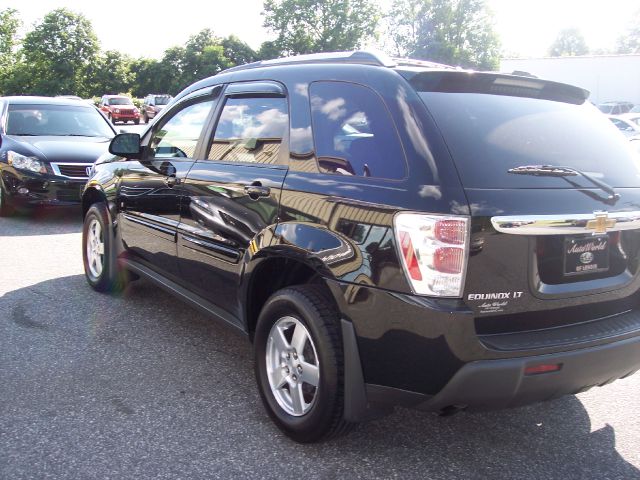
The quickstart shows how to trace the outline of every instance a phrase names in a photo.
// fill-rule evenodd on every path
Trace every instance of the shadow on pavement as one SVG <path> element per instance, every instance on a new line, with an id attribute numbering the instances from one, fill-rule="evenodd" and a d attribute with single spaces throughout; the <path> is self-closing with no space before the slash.
<path id="1" fill-rule="evenodd" d="M 617 454 L 614 428 L 609 425 L 592 433 L 589 416 L 582 403 L 574 396 L 513 410 L 442 417 L 403 409 L 388 417 L 360 426 L 347 437 L 317 445 L 297 445 L 285 438 L 269 420 L 260 403 L 254 383 L 251 348 L 248 341 L 213 322 L 145 281 L 133 282 L 121 296 L 108 296 L 92 292 L 81 275 L 47 281 L 8 293 L 0 301 L 0 379 L 0 448 L 9 460 L 0 470 L 0 477 L 16 479 L 16 472 L 26 472 L 26 477 L 52 475 L 58 478 L 155 477 L 210 478 L 460 478 L 469 479 L 640 478 L 640 471 Z"/>
<path id="2" fill-rule="evenodd" d="M 78 233 L 82 231 L 82 214 L 80 206 L 76 207 L 59 207 L 39 208 L 31 211 L 17 212 L 9 217 L 4 217 L 0 218 L 0 238 L 3 236 L 23 236 L 46 235 L 74 233 Z"/>

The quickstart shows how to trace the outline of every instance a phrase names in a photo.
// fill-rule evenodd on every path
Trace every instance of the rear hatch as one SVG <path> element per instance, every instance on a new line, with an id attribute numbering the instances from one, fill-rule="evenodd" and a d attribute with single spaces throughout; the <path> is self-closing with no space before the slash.
<path id="1" fill-rule="evenodd" d="M 587 101 L 588 92 L 575 87 L 531 78 L 453 71 L 402 73 L 418 92 L 442 133 L 458 171 L 472 214 L 471 241 L 464 295 L 465 303 L 474 310 L 476 331 L 482 336 L 543 329 L 613 317 L 636 309 L 639 283 L 640 221 L 640 159 L 629 143 L 597 108 Z"/>

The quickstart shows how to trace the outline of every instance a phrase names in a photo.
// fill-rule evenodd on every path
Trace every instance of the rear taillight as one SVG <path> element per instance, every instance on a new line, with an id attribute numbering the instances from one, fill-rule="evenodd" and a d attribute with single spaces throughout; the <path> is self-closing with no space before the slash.
<path id="1" fill-rule="evenodd" d="M 469 219 L 465 217 L 455 217 L 409 213 L 398 213 L 395 218 L 395 233 L 399 251 L 405 272 L 415 293 L 432 296 L 451 297 L 461 297 L 463 292 L 469 246 Z"/>

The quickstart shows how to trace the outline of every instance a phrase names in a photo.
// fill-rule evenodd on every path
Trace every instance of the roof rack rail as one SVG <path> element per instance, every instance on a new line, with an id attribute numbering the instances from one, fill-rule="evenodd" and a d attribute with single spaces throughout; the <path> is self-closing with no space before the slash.
<path id="1" fill-rule="evenodd" d="M 416 59 L 404 58 L 393 57 L 391 60 L 395 63 L 396 66 L 404 66 L 423 67 L 427 68 L 448 69 L 457 69 L 459 68 L 450 65 L 444 64 L 439 63 L 426 60 L 420 60 Z"/>
<path id="2" fill-rule="evenodd" d="M 396 66 L 396 62 L 384 53 L 370 50 L 358 50 L 360 51 L 337 52 L 331 52 L 308 54 L 281 58 L 270 60 L 265 60 L 237 66 L 225 70 L 224 72 L 233 72 L 261 67 L 286 65 L 305 64 L 339 63 L 350 64 L 357 64 L 390 67 Z"/>

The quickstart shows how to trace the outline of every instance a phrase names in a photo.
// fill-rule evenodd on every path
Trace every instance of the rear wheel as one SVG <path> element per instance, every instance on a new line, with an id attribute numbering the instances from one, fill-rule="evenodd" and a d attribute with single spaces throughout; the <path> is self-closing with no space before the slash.
<path id="1" fill-rule="evenodd" d="M 115 256 L 115 251 L 107 207 L 103 202 L 92 204 L 85 216 L 83 231 L 83 260 L 86 279 L 93 289 L 102 292 L 116 292 L 121 290 L 126 282 L 126 272 L 118 266 Z"/>
<path id="2" fill-rule="evenodd" d="M 135 119 L 134 122 L 135 125 L 137 125 L 141 122 L 140 121 L 139 119 Z"/>
<path id="3" fill-rule="evenodd" d="M 0 217 L 4 217 L 12 215 L 14 213 L 14 209 L 2 184 L 2 181 L 0 181 Z"/>
<path id="4" fill-rule="evenodd" d="M 143 122 L 146 124 L 150 123 L 149 122 L 149 118 L 145 112 L 143 115 Z"/>
<path id="5" fill-rule="evenodd" d="M 299 442 L 309 443 L 341 435 L 349 431 L 352 425 L 344 420 L 344 366 L 338 313 L 321 289 L 313 284 L 283 289 L 275 293 L 266 303 L 259 317 L 254 339 L 255 371 L 261 397 L 269 414 L 278 427 L 291 438 Z"/>

